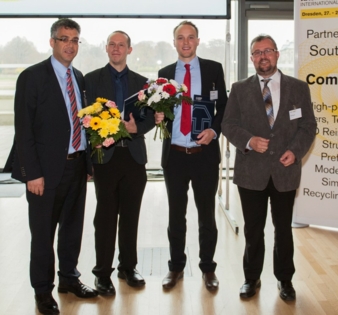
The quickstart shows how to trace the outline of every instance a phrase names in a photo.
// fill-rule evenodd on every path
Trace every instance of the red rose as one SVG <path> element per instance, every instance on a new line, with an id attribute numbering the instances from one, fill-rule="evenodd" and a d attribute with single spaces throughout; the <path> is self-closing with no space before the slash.
<path id="1" fill-rule="evenodd" d="M 159 78 L 156 80 L 156 84 L 158 85 L 161 85 L 166 83 L 169 81 L 167 79 L 163 78 Z"/>
<path id="2" fill-rule="evenodd" d="M 149 88 L 149 84 L 148 83 L 144 85 L 143 88 L 144 89 L 148 89 Z"/>
<path id="3" fill-rule="evenodd" d="M 168 93 L 171 96 L 175 96 L 176 92 L 176 89 L 174 85 L 170 84 L 167 84 L 163 86 L 163 91 Z"/>

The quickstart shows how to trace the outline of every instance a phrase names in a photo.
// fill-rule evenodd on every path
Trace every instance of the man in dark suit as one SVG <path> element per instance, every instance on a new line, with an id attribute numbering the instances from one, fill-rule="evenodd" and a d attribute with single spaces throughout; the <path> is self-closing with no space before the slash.
<path id="1" fill-rule="evenodd" d="M 12 174 L 14 178 L 26 183 L 27 187 L 26 195 L 29 206 L 29 223 L 32 237 L 30 270 L 31 284 L 35 291 L 35 297 L 38 310 L 43 314 L 59 314 L 58 306 L 51 293 L 54 286 L 54 267 L 55 263 L 53 245 L 56 227 L 59 223 L 58 233 L 59 283 L 58 291 L 62 293 L 72 292 L 79 297 L 88 298 L 97 296 L 97 292 L 83 284 L 79 281 L 80 274 L 76 267 L 80 251 L 83 225 L 87 174 L 91 174 L 91 167 L 86 166 L 86 155 L 87 141 L 77 119 L 77 111 L 81 109 L 83 102 L 82 94 L 84 86 L 82 73 L 72 67 L 71 63 L 78 51 L 80 27 L 75 21 L 68 19 L 61 19 L 52 24 L 50 44 L 54 52 L 50 58 L 23 71 L 18 78 L 15 97 L 15 153 Z"/>
<path id="2" fill-rule="evenodd" d="M 115 270 L 112 267 L 115 249 L 115 244 L 117 229 L 119 225 L 119 254 L 118 277 L 125 280 L 128 285 L 135 287 L 145 286 L 145 281 L 135 268 L 137 264 L 137 233 L 139 216 L 142 198 L 147 179 L 145 166 L 147 158 L 144 134 L 154 127 L 154 114 L 151 110 L 137 118 L 131 113 L 124 123 L 127 130 L 131 135 L 133 139 L 123 139 L 107 148 L 102 148 L 104 155 L 102 164 L 97 163 L 97 156 L 93 155 L 94 171 L 94 178 L 97 201 L 97 206 L 94 220 L 95 232 L 96 266 L 92 269 L 95 276 L 95 286 L 101 295 L 115 295 L 115 289 L 111 280 L 111 273 Z M 132 51 L 130 38 L 124 31 L 114 31 L 107 39 L 106 51 L 110 62 L 104 67 L 85 75 L 86 93 L 89 105 L 98 97 L 103 97 L 115 102 L 122 113 L 124 100 L 141 90 L 147 82 L 146 78 L 130 70 L 127 65 L 127 57 Z"/>
<path id="3" fill-rule="evenodd" d="M 278 281 L 280 296 L 283 300 L 294 300 L 296 295 L 291 280 L 295 270 L 293 259 L 292 214 L 295 195 L 300 182 L 302 159 L 309 149 L 315 136 L 316 123 L 311 103 L 309 88 L 306 83 L 283 74 L 276 68 L 279 55 L 275 41 L 269 35 L 260 35 L 251 41 L 251 59 L 255 67 L 257 74 L 237 83 L 233 84 L 222 124 L 222 131 L 227 138 L 236 148 L 236 156 L 234 174 L 234 183 L 238 185 L 245 225 L 244 229 L 246 244 L 243 262 L 244 266 L 245 282 L 240 291 L 240 297 L 245 298 L 253 296 L 261 285 L 260 276 L 263 267 L 264 255 L 264 230 L 267 212 L 268 199 L 270 198 L 272 220 L 275 227 L 274 266 L 274 273 Z"/>
<path id="4" fill-rule="evenodd" d="M 168 289 L 174 287 L 179 279 L 183 278 L 183 271 L 186 264 L 185 246 L 186 230 L 186 211 L 188 199 L 187 193 L 191 182 L 194 194 L 199 220 L 200 268 L 202 272 L 204 281 L 207 289 L 215 291 L 218 287 L 218 280 L 215 274 L 216 264 L 213 259 L 217 241 L 217 229 L 215 219 L 215 197 L 217 190 L 219 174 L 220 152 L 218 138 L 221 131 L 221 123 L 227 99 L 222 65 L 216 62 L 196 57 L 196 51 L 199 44 L 198 29 L 194 24 L 188 21 L 182 21 L 174 30 L 174 45 L 178 53 L 178 61 L 160 70 L 159 76 L 169 79 L 173 79 L 182 84 L 188 74 L 188 67 L 190 74 L 190 94 L 192 98 L 196 95 L 206 96 L 215 101 L 216 107 L 216 114 L 210 129 L 203 130 L 198 136 L 198 141 L 192 141 L 190 132 L 192 119 L 191 115 L 192 105 L 188 109 L 187 130 L 181 130 L 182 115 L 182 106 L 178 106 L 174 110 L 175 117 L 174 121 L 169 121 L 167 126 L 172 138 L 163 140 L 162 164 L 169 202 L 169 218 L 168 235 L 170 246 L 169 272 L 162 282 L 163 288 Z M 156 123 L 160 122 L 164 114 L 156 114 Z"/>

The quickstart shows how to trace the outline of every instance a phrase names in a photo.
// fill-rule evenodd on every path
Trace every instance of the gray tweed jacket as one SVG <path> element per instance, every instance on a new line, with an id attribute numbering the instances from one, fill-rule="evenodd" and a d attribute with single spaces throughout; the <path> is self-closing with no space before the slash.
<path id="1" fill-rule="evenodd" d="M 254 190 L 263 190 L 267 185 L 270 177 L 272 177 L 276 189 L 281 192 L 297 189 L 300 183 L 301 171 L 301 161 L 309 149 L 314 139 L 316 130 L 316 123 L 312 107 L 309 88 L 306 83 L 292 77 L 281 74 L 280 107 L 273 128 L 270 128 L 265 109 L 259 82 L 257 74 L 244 80 L 233 84 L 222 123 L 222 132 L 236 148 L 236 154 L 234 174 L 234 183 L 243 188 Z M 247 143 L 254 136 L 270 139 L 268 150 L 263 154 L 250 150 L 246 150 Z M 296 162 L 285 168 L 278 159 L 288 150 L 292 150 L 296 158 Z M 289 112 L 296 108 L 301 108 L 302 118 L 290 120 Z"/>

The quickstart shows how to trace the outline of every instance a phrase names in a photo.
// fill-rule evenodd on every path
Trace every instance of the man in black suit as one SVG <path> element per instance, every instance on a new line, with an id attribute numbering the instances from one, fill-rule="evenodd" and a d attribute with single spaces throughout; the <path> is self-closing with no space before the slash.
<path id="1" fill-rule="evenodd" d="M 215 291 L 218 287 L 218 280 L 215 274 L 216 264 L 213 259 L 217 241 L 217 229 L 215 219 L 215 197 L 217 190 L 219 174 L 220 152 L 218 138 L 221 130 L 220 126 L 227 100 L 222 64 L 196 57 L 196 51 L 199 44 L 198 29 L 194 24 L 188 21 L 182 21 L 174 30 L 174 45 L 178 53 L 178 61 L 160 70 L 158 76 L 170 79 L 174 79 L 179 83 L 183 83 L 187 72 L 186 65 L 190 65 L 191 87 L 190 96 L 201 95 L 206 96 L 215 101 L 216 107 L 216 114 L 210 129 L 203 130 L 199 135 L 197 141 L 191 141 L 190 132 L 181 131 L 182 106 L 178 106 L 174 111 L 175 117 L 174 121 L 169 121 L 167 126 L 172 138 L 163 140 L 162 164 L 169 202 L 169 217 L 168 236 L 170 244 L 170 251 L 169 272 L 163 281 L 163 288 L 168 289 L 174 287 L 179 279 L 183 278 L 183 270 L 186 264 L 185 246 L 186 228 L 186 210 L 188 199 L 187 195 L 190 181 L 194 192 L 194 196 L 199 218 L 200 268 L 203 274 L 203 278 L 207 289 Z M 163 118 L 163 114 L 156 114 L 156 124 Z M 189 118 L 188 124 L 191 128 L 191 116 L 192 106 L 188 111 Z"/>
<path id="2" fill-rule="evenodd" d="M 246 79 L 233 84 L 222 124 L 222 132 L 236 148 L 236 157 L 234 173 L 234 182 L 238 187 L 245 224 L 244 232 L 246 241 L 243 263 L 245 282 L 240 290 L 240 297 L 249 298 L 256 294 L 256 289 L 261 286 L 260 276 L 263 268 L 265 250 L 264 239 L 264 230 L 268 208 L 268 200 L 270 199 L 272 220 L 275 228 L 274 260 L 273 267 L 280 291 L 280 297 L 284 300 L 293 300 L 297 297 L 291 280 L 295 270 L 293 259 L 294 247 L 291 227 L 294 199 L 300 182 L 302 159 L 309 149 L 314 139 L 316 130 L 316 123 L 311 102 L 309 87 L 305 82 L 283 74 L 277 67 L 279 53 L 276 43 L 270 35 L 261 35 L 254 38 L 251 43 L 251 58 L 257 73 Z"/>
<path id="3" fill-rule="evenodd" d="M 112 266 L 114 256 L 117 224 L 119 228 L 119 254 L 118 277 L 125 280 L 128 285 L 135 287 L 145 286 L 145 281 L 135 268 L 137 264 L 137 234 L 140 209 L 147 178 L 145 166 L 147 158 L 144 134 L 154 127 L 154 114 L 151 110 L 134 119 L 132 112 L 129 114 L 128 121 L 124 122 L 127 130 L 131 135 L 133 139 L 123 139 L 107 148 L 103 147 L 103 164 L 98 163 L 96 153 L 93 157 L 94 169 L 94 178 L 97 201 L 97 206 L 94 220 L 95 232 L 96 266 L 92 269 L 95 276 L 95 286 L 101 295 L 115 295 L 115 289 L 111 280 L 111 274 L 114 270 Z M 132 51 L 130 38 L 124 31 L 114 31 L 107 39 L 106 51 L 110 62 L 104 67 L 85 75 L 86 92 L 88 104 L 93 103 L 97 97 L 103 97 L 115 102 L 122 113 L 124 100 L 141 90 L 146 83 L 146 78 L 130 70 L 127 65 L 127 57 Z"/>
<path id="4" fill-rule="evenodd" d="M 26 183 L 26 195 L 29 206 L 29 223 L 32 237 L 31 248 L 30 276 L 38 310 L 43 314 L 59 314 L 58 306 L 51 293 L 54 287 L 55 263 L 53 245 L 56 227 L 59 223 L 58 232 L 59 284 L 58 291 L 62 293 L 72 292 L 79 297 L 88 298 L 97 296 L 97 292 L 80 282 L 80 274 L 76 267 L 80 251 L 83 225 L 87 174 L 91 174 L 91 169 L 86 162 L 86 154 L 87 142 L 76 115 L 83 105 L 82 93 L 84 86 L 82 73 L 72 67 L 71 63 L 78 51 L 80 27 L 75 21 L 68 19 L 61 19 L 52 24 L 50 43 L 53 50 L 52 56 L 46 60 L 30 67 L 21 73 L 17 81 L 15 100 L 15 153 L 12 174 L 14 178 Z"/>

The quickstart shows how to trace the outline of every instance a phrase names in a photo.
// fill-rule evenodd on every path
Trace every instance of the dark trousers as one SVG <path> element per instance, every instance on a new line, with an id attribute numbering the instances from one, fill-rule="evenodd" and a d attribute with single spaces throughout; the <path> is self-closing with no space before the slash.
<path id="1" fill-rule="evenodd" d="M 208 152 L 206 149 L 190 155 L 183 152 L 172 150 L 170 152 L 168 163 L 164 169 L 164 176 L 167 190 L 169 206 L 169 218 L 168 235 L 170 246 L 170 253 L 169 270 L 174 271 L 182 271 L 186 264 L 186 256 L 185 252 L 186 238 L 186 214 L 187 208 L 189 183 L 191 183 L 193 189 L 195 202 L 198 213 L 199 239 L 200 252 L 199 253 L 200 261 L 199 266 L 202 272 L 213 272 L 216 268 L 216 264 L 213 260 L 217 241 L 217 230 L 215 218 L 215 196 L 217 191 L 219 166 L 217 162 L 209 163 Z"/>
<path id="2" fill-rule="evenodd" d="M 238 188 L 242 205 L 242 209 L 245 222 L 244 231 L 246 243 L 243 262 L 245 279 L 259 279 L 263 268 L 265 248 L 264 239 L 264 230 L 266 221 L 268 205 L 268 199 L 270 198 L 272 220 L 275 230 L 273 265 L 275 277 L 279 280 L 291 280 L 295 270 L 293 259 L 294 248 L 293 244 L 292 227 L 291 228 L 294 200 L 296 191 L 281 192 L 277 191 L 270 177 L 268 185 L 263 191 L 250 190 L 238 186 Z"/>
<path id="3" fill-rule="evenodd" d="M 137 261 L 137 239 L 138 223 L 141 203 L 147 179 L 145 165 L 138 164 L 132 157 L 128 148 L 116 147 L 113 155 L 110 161 L 105 164 L 94 164 L 94 179 L 96 191 L 97 204 L 95 218 L 94 217 L 95 235 L 96 265 L 93 269 L 93 273 L 99 277 L 109 277 L 114 269 L 112 266 L 114 258 L 117 224 L 119 229 L 119 270 L 129 270 L 135 268 Z"/>
<path id="4" fill-rule="evenodd" d="M 85 199 L 86 195 L 86 177 L 85 156 L 83 153 L 82 156 L 76 159 L 67 161 L 60 184 L 54 189 L 45 189 L 43 195 L 39 196 L 31 193 L 27 190 L 26 195 L 29 206 L 29 223 L 32 237 L 31 242 L 31 251 L 30 272 L 31 284 L 34 289 L 36 294 L 52 291 L 54 287 L 55 263 L 53 244 L 57 224 L 59 224 L 58 231 L 58 235 L 57 252 L 59 260 L 59 276 L 70 281 L 80 276 L 80 272 L 76 268 L 80 251 L 83 227 Z"/>

